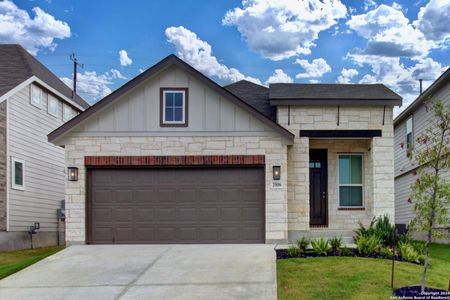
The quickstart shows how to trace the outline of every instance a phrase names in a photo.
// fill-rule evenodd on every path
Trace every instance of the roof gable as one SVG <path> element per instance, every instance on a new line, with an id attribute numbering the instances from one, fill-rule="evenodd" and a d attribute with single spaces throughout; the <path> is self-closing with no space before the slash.
<path id="1" fill-rule="evenodd" d="M 293 140 L 294 135 L 286 129 L 277 124 L 260 112 L 233 94 L 217 84 L 174 55 L 170 55 L 158 63 L 128 82 L 118 89 L 98 102 L 76 117 L 55 130 L 48 135 L 49 141 L 55 141 L 92 116 L 105 109 L 130 92 L 135 90 L 146 81 L 173 66 L 179 68 L 205 85 L 222 97 L 225 98 L 269 127 L 291 141 Z"/>
<path id="2" fill-rule="evenodd" d="M 73 99 L 71 89 L 41 63 L 21 46 L 16 44 L 5 44 L 0 46 L 0 96 L 2 96 L 23 82 L 34 76 L 35 76 L 52 88 L 67 98 L 72 100 L 77 104 L 83 108 L 88 108 L 89 104 L 77 94 Z"/>

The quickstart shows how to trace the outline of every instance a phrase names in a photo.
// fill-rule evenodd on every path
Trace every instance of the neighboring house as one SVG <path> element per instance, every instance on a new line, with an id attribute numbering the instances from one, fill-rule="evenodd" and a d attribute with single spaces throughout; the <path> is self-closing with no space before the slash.
<path id="1" fill-rule="evenodd" d="M 17 249 L 29 247 L 30 243 L 27 231 L 36 222 L 40 222 L 40 228 L 34 238 L 35 245 L 43 245 L 56 244 L 57 240 L 56 232 L 57 228 L 56 210 L 61 206 L 61 202 L 64 198 L 65 170 L 64 149 L 55 146 L 47 141 L 47 134 L 67 121 L 89 106 L 86 102 L 77 95 L 73 98 L 71 89 L 67 86 L 23 48 L 19 45 L 0 45 L 0 204 L 0 251 Z"/>
<path id="2" fill-rule="evenodd" d="M 416 138 L 425 133 L 425 130 L 430 127 L 434 118 L 432 111 L 428 109 L 424 103 L 427 100 L 438 100 L 448 104 L 450 103 L 450 67 L 428 88 L 394 119 L 394 129 L 395 141 L 394 145 L 395 161 L 395 222 L 399 224 L 408 224 L 412 219 L 414 215 L 414 204 L 407 202 L 411 191 L 411 185 L 416 181 L 418 176 L 415 171 L 418 166 L 412 163 L 406 155 L 408 147 L 417 147 Z M 450 171 L 444 172 L 444 177 L 450 180 Z"/>
<path id="3" fill-rule="evenodd" d="M 82 243 L 98 244 L 125 243 L 285 243 L 301 236 L 341 236 L 349 240 L 360 221 L 367 225 L 374 216 L 387 214 L 393 220 L 394 212 L 393 107 L 401 104 L 401 97 L 382 85 L 290 84 L 272 84 L 269 88 L 243 81 L 224 87 L 218 85 L 174 55 L 170 55 L 50 134 L 49 141 L 66 148 L 66 164 L 75 175 L 66 184 L 66 239 L 69 244 Z"/>

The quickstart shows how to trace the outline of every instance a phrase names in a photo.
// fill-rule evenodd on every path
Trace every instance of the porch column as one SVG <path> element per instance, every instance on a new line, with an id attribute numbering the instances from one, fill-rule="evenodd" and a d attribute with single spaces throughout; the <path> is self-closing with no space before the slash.
<path id="1" fill-rule="evenodd" d="M 384 131 L 382 137 L 376 137 L 372 138 L 370 155 L 371 159 L 372 173 L 372 179 L 373 215 L 378 216 L 387 214 L 393 224 L 394 220 L 395 206 L 394 175 L 394 160 L 393 145 L 394 141 L 393 137 L 393 133 Z"/>

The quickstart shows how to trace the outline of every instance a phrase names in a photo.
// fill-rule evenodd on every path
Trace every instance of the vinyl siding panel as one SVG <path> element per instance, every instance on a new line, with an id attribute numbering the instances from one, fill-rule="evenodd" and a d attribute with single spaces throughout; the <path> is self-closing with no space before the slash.
<path id="1" fill-rule="evenodd" d="M 411 192 L 411 186 L 418 176 L 413 176 L 411 170 L 417 167 L 406 157 L 406 119 L 404 121 L 398 124 L 394 129 L 395 140 L 394 144 L 395 166 L 395 202 L 395 218 L 397 223 L 408 223 L 412 218 L 414 214 L 413 208 L 413 204 L 408 203 L 407 200 Z M 425 132 L 431 125 L 433 121 L 433 114 L 431 111 L 427 111 L 426 106 L 422 104 L 412 113 L 413 117 L 413 136 L 414 140 Z M 450 103 L 450 86 L 449 84 L 435 93 L 433 99 L 437 99 L 446 103 Z M 450 172 L 448 170 L 443 176 L 448 180 L 450 180 Z M 422 147 L 416 144 L 415 142 L 414 147 Z M 404 147 L 401 149 L 401 143 L 404 143 Z M 450 209 L 449 211 L 449 218 L 450 216 Z"/>
<path id="2" fill-rule="evenodd" d="M 229 100 L 223 97 L 184 71 L 175 67 L 171 67 L 155 77 L 149 79 L 100 112 L 73 129 L 70 136 L 146 136 L 159 135 L 168 136 L 172 135 L 181 136 L 206 136 L 229 135 L 235 136 L 255 134 L 274 135 L 273 130 Z M 160 127 L 160 91 L 161 87 L 170 88 L 189 88 L 188 109 L 188 127 Z"/>
<path id="3" fill-rule="evenodd" d="M 62 100 L 58 104 L 58 117 L 51 115 L 47 112 L 47 92 L 43 92 L 43 102 L 40 109 L 30 104 L 30 86 L 27 86 L 8 99 L 8 124 L 9 128 L 8 137 L 9 146 L 8 159 L 14 158 L 25 161 L 24 172 L 25 190 L 17 190 L 12 188 L 11 184 L 8 189 L 9 209 L 9 231 L 24 231 L 35 222 L 40 222 L 42 231 L 56 231 L 56 209 L 60 207 L 60 201 L 64 199 L 65 191 L 65 166 L 64 149 L 47 142 L 47 134 L 64 123 L 62 119 Z M 8 173 L 11 182 L 11 169 Z"/>

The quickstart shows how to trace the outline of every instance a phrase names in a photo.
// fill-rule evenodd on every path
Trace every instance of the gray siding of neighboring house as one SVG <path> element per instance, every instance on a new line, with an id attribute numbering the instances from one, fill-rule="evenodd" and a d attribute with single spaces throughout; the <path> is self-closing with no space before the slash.
<path id="1" fill-rule="evenodd" d="M 2 103 L 0 103 L 0 231 L 6 230 L 6 208 L 7 210 L 6 201 L 7 185 L 6 178 L 6 136 L 7 132 L 6 125 L 7 102 L 5 101 Z"/>
<path id="2" fill-rule="evenodd" d="M 60 201 L 64 199 L 65 191 L 65 170 L 64 149 L 47 142 L 47 134 L 62 124 L 62 102 L 59 100 L 59 113 L 57 118 L 47 113 L 47 94 L 44 90 L 43 103 L 41 109 L 30 104 L 30 86 L 27 86 L 8 99 L 8 137 L 9 161 L 13 158 L 23 160 L 25 164 L 24 171 L 25 191 L 13 189 L 10 183 L 8 196 L 9 206 L 9 231 L 25 231 L 35 222 L 40 222 L 42 232 L 56 232 L 56 209 L 60 207 Z M 11 179 L 11 169 L 7 174 Z"/>
<path id="3" fill-rule="evenodd" d="M 413 173 L 415 166 L 406 156 L 406 119 L 395 126 L 394 130 L 395 138 L 394 148 L 395 162 L 395 217 L 396 223 L 402 223 L 407 224 L 412 218 L 414 214 L 413 205 L 407 201 L 411 192 L 411 186 L 417 178 Z M 427 111 L 426 107 L 422 103 L 415 111 L 411 113 L 413 116 L 413 136 L 414 140 L 425 132 L 426 128 L 430 126 L 433 114 L 431 111 Z M 450 104 L 450 85 L 447 85 L 434 94 L 433 99 L 439 100 Z M 450 180 L 450 172 L 445 172 L 444 177 L 448 180 Z M 402 143 L 404 143 L 404 147 L 400 148 Z M 416 142 L 413 146 L 418 147 Z"/>
<path id="4" fill-rule="evenodd" d="M 218 94 L 184 71 L 177 68 L 170 68 L 155 78 L 150 79 L 125 96 L 125 98 L 107 107 L 101 115 L 94 116 L 89 120 L 72 131 L 72 135 L 97 136 L 106 136 L 110 135 L 119 136 L 216 136 L 274 135 L 274 131 L 260 121 Z M 160 127 L 160 91 L 161 87 L 189 87 L 189 106 L 188 127 Z"/>

